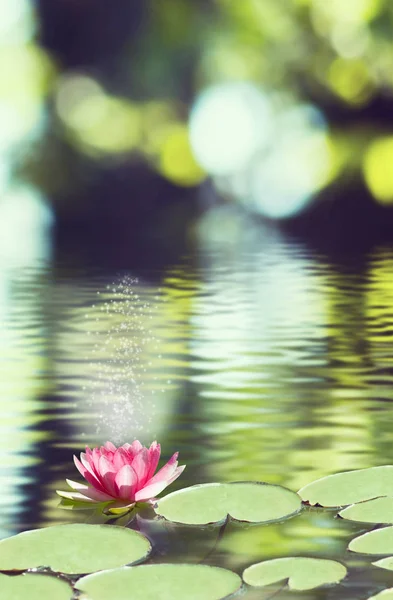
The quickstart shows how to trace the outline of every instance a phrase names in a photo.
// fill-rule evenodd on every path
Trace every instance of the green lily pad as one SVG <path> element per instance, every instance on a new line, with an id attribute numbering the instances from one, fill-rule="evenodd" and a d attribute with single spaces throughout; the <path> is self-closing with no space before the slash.
<path id="1" fill-rule="evenodd" d="M 388 554 L 393 553 L 393 527 L 386 527 L 369 532 L 357 537 L 351 541 L 348 547 L 352 552 L 367 554 Z"/>
<path id="2" fill-rule="evenodd" d="M 0 570 L 22 570 L 40 566 L 49 567 L 54 571 L 72 574 L 89 573 L 100 570 L 117 567 L 141 561 L 150 553 L 151 546 L 148 540 L 140 533 L 126 528 L 104 525 L 66 524 L 26 532 L 4 539 L 0 541 Z"/>
<path id="3" fill-rule="evenodd" d="M 344 506 L 383 496 L 393 495 L 393 466 L 390 465 L 340 473 L 328 476 L 315 481 L 305 486 L 298 492 L 302 499 L 313 505 L 317 504 L 326 507 Z"/>
<path id="4" fill-rule="evenodd" d="M 179 523 L 196 525 L 222 522 L 229 516 L 238 521 L 255 522 L 261 523 L 280 520 L 298 513 L 302 507 L 300 497 L 295 493 L 280 486 L 256 482 L 241 482 L 237 483 L 213 483 L 197 485 L 182 489 L 166 496 L 158 500 L 157 513 L 170 521 Z"/>
<path id="5" fill-rule="evenodd" d="M 39 575 L 26 574 L 18 576 L 8 576 L 0 574 L 0 594 L 2 600 L 71 600 L 73 593 L 72 588 L 66 583 L 54 577 Z"/>
<path id="6" fill-rule="evenodd" d="M 393 523 L 393 497 L 382 497 L 355 504 L 349 506 L 340 512 L 339 514 L 342 518 L 353 521 L 369 523 Z"/>
<path id="7" fill-rule="evenodd" d="M 368 598 L 367 600 L 393 600 L 393 588 L 389 588 L 384 590 L 376 595 L 373 596 Z"/>
<path id="8" fill-rule="evenodd" d="M 339 583 L 347 574 L 347 569 L 340 563 L 331 560 L 299 557 L 289 557 L 287 558 L 280 558 L 266 561 L 255 564 L 247 568 L 243 573 L 243 579 L 249 586 L 265 586 L 288 579 L 288 585 L 291 590 L 309 590 L 327 584 Z"/>
<path id="9" fill-rule="evenodd" d="M 77 589 L 87 593 L 89 600 L 147 600 L 154 599 L 173 600 L 218 600 L 232 595 L 241 588 L 242 582 L 238 575 L 226 569 L 204 565 L 176 564 L 155 564 L 135 567 L 128 567 L 106 571 L 84 577 L 78 581 L 76 585 Z"/>
<path id="10" fill-rule="evenodd" d="M 372 564 L 377 567 L 393 571 L 393 558 L 392 556 L 380 560 L 373 563 Z"/>

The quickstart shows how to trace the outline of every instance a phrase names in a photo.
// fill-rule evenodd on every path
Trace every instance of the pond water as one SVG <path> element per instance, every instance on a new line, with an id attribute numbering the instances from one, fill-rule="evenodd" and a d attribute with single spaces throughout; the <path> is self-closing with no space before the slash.
<path id="1" fill-rule="evenodd" d="M 392 463 L 393 389 L 392 363 L 393 349 L 393 247 L 376 247 L 359 257 L 332 259 L 297 242 L 256 230 L 243 237 L 235 230 L 230 241 L 220 238 L 201 245 L 201 249 L 158 271 L 148 269 L 135 272 L 75 266 L 71 261 L 36 262 L 31 265 L 6 265 L 0 272 L 0 321 L 1 325 L 0 400 L 1 455 L 0 468 L 0 537 L 6 537 L 23 530 L 62 522 L 89 521 L 89 513 L 59 509 L 55 489 L 65 489 L 65 478 L 79 479 L 71 455 L 109 440 L 120 443 L 137 438 L 146 444 L 158 438 L 166 459 L 177 449 L 187 468 L 172 490 L 198 482 L 256 480 L 283 485 L 293 490 L 329 473 Z M 238 570 L 262 559 L 293 555 L 318 556 L 340 560 L 353 568 L 343 585 L 301 594 L 308 598 L 363 598 L 393 581 L 387 572 L 368 566 L 371 562 L 345 550 L 353 536 L 370 528 L 334 519 L 335 512 L 308 508 L 302 515 L 274 526 L 230 525 L 214 549 L 218 528 L 192 529 L 150 525 L 157 540 L 156 560 L 205 561 Z M 246 593 L 248 598 L 269 598 L 273 590 Z M 292 596 L 285 589 L 278 592 L 277 599 Z"/>

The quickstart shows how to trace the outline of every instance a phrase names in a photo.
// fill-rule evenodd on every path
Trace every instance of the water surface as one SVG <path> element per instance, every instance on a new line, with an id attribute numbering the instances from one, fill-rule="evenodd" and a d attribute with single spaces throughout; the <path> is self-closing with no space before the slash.
<path id="1" fill-rule="evenodd" d="M 393 247 L 377 247 L 359 258 L 334 260 L 301 244 L 257 231 L 251 235 L 215 240 L 163 270 L 117 271 L 50 261 L 19 265 L 0 264 L 0 413 L 1 443 L 0 482 L 0 534 L 2 538 L 26 529 L 89 518 L 86 514 L 60 510 L 54 489 L 65 488 L 64 478 L 78 478 L 71 458 L 88 444 L 94 446 L 109 440 L 122 443 L 139 437 L 145 444 L 159 438 L 166 458 L 177 449 L 188 468 L 172 489 L 199 482 L 257 480 L 288 486 L 295 491 L 316 478 L 339 471 L 392 463 L 393 377 L 391 373 L 393 350 Z M 336 520 L 333 513 L 316 509 L 281 524 L 266 527 L 230 525 L 208 562 L 238 570 L 261 559 L 298 554 L 336 558 L 354 567 L 344 585 L 303 595 L 307 598 L 363 598 L 389 580 L 390 575 L 364 565 L 370 563 L 345 551 L 349 540 L 366 528 Z M 192 530 L 170 526 L 155 530 L 159 552 L 153 560 L 202 560 L 213 546 L 218 529 Z M 249 598 L 269 598 L 271 591 L 248 593 Z M 285 598 L 291 595 L 283 589 L 276 597 Z"/>

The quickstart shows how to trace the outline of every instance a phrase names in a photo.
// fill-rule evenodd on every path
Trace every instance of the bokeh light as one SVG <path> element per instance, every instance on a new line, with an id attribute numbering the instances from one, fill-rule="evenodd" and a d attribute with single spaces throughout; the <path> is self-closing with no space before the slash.
<path id="1" fill-rule="evenodd" d="M 146 156 L 148 160 L 159 158 L 163 145 L 173 128 L 178 122 L 178 107 L 174 100 L 150 100 L 141 105 L 142 116 L 143 141 L 141 150 Z"/>
<path id="2" fill-rule="evenodd" d="M 1 130 L 0 149 L 6 149 L 15 144 L 35 136 L 42 131 L 45 116 L 43 104 L 43 100 L 49 88 L 51 78 L 54 72 L 53 65 L 46 54 L 35 45 L 27 46 L 5 47 L 0 49 L 0 126 Z"/>
<path id="3" fill-rule="evenodd" d="M 199 68 L 199 78 L 206 83 L 213 84 L 217 81 L 259 81 L 263 68 L 264 58 L 258 45 L 245 44 L 242 40 L 235 37 L 224 32 L 221 35 L 218 31 L 211 42 L 204 47 Z"/>
<path id="4" fill-rule="evenodd" d="M 267 98 L 257 87 L 250 83 L 236 82 L 215 85 L 204 91 L 198 99 L 192 110 L 190 120 L 190 137 L 193 150 L 198 161 L 207 172 L 219 175 L 242 171 L 260 149 L 268 142 L 270 130 L 270 107 Z"/>
<path id="5" fill-rule="evenodd" d="M 385 205 L 393 204 L 393 135 L 378 139 L 371 143 L 366 153 L 363 166 L 364 174 L 368 186 L 376 200 Z"/>
<path id="6" fill-rule="evenodd" d="M 0 0 L 0 40 L 2 45 L 9 44 L 20 44 L 29 41 L 35 32 L 35 17 L 31 2 L 28 0 L 12 0 L 12 3 L 8 0 Z"/>
<path id="7" fill-rule="evenodd" d="M 30 42 L 35 32 L 36 26 L 35 14 L 32 3 L 27 0 L 16 0 L 12 2 L 5 0 L 0 0 L 0 151 L 7 152 L 14 149 L 15 145 L 35 138 L 37 134 L 41 132 L 44 119 L 43 100 L 48 91 L 54 70 L 53 65 L 47 54 L 36 45 Z"/>
<path id="8" fill-rule="evenodd" d="M 4 190 L 8 187 L 11 177 L 11 169 L 10 164 L 6 157 L 5 156 L 0 154 L 0 194 L 2 194 Z"/>
<path id="9" fill-rule="evenodd" d="M 30 266 L 38 261 L 49 259 L 51 246 L 50 237 L 51 230 L 54 220 L 53 211 L 44 198 L 39 192 L 30 186 L 19 184 L 11 187 L 1 195 L 0 202 L 0 264 L 6 264 L 13 267 L 21 267 Z"/>
<path id="10" fill-rule="evenodd" d="M 381 9 L 383 0 L 329 0 L 329 2 L 322 0 L 312 0 L 312 14 L 314 21 L 320 29 L 333 27 L 338 23 L 344 23 L 349 27 L 371 21 L 378 15 Z"/>
<path id="11" fill-rule="evenodd" d="M 59 81 L 56 98 L 57 113 L 70 132 L 75 143 L 80 146 L 87 153 L 92 155 L 111 154 L 119 154 L 132 151 L 137 147 L 141 139 L 141 113 L 139 107 L 132 101 L 108 95 L 97 81 L 87 76 L 79 74 L 68 74 Z"/>
<path id="12" fill-rule="evenodd" d="M 336 58 L 333 62 L 330 67 L 328 74 L 328 80 L 332 90 L 344 100 L 350 103 L 362 105 L 367 102 L 373 94 L 374 90 L 373 80 L 365 63 L 359 60 L 347 60 L 343 58 Z"/>
<path id="13" fill-rule="evenodd" d="M 332 44 L 337 53 L 343 58 L 348 59 L 358 58 L 364 55 L 370 46 L 370 34 L 368 28 L 363 25 L 349 28 L 346 23 L 340 22 L 342 23 L 337 23 L 332 32 Z"/>
<path id="14" fill-rule="evenodd" d="M 117 40 L 120 30 L 101 35 L 107 24 L 100 14 L 90 30 L 65 40 L 58 32 L 54 13 L 32 0 L 0 0 L 0 152 L 6 171 L 16 166 L 51 193 L 64 191 L 70 179 L 67 169 L 71 161 L 85 165 L 84 156 L 95 159 L 94 169 L 116 169 L 126 162 L 133 169 L 158 173 L 155 186 L 164 178 L 181 187 L 198 186 L 210 175 L 217 192 L 268 218 L 279 219 L 299 215 L 338 174 L 334 169 L 335 153 L 341 152 L 343 177 L 349 173 L 359 180 L 362 165 L 364 144 L 368 145 L 380 105 L 382 120 L 388 118 L 393 88 L 393 56 L 389 26 L 393 18 L 393 7 L 385 0 L 295 0 L 282 11 L 275 0 L 215 0 L 208 11 L 180 0 L 147 11 L 144 19 L 135 16 L 138 33 L 135 39 L 124 30 L 124 40 Z M 382 164 L 372 166 L 372 145 L 363 166 L 367 184 L 379 203 L 390 204 L 390 173 L 381 175 Z M 322 123 L 294 126 L 288 114 L 304 114 L 307 102 L 319 108 L 319 115 L 327 114 L 332 135 Z M 60 21 L 71 24 L 81 10 L 66 3 L 56 11 Z M 32 158 L 32 142 L 39 141 L 36 162 Z M 88 214 L 73 208 L 70 200 L 70 213 Z M 99 39 L 100 51 L 93 48 Z M 85 179 L 76 179 L 75 188 Z"/>
<path id="15" fill-rule="evenodd" d="M 283 113 L 278 119 L 275 141 L 271 148 L 266 154 L 262 155 L 251 171 L 251 205 L 254 210 L 269 218 L 276 219 L 288 218 L 297 214 L 305 208 L 320 189 L 326 185 L 332 175 L 333 161 L 331 145 L 326 130 L 326 125 L 321 114 L 315 107 L 307 106 L 299 106 Z"/>
<path id="16" fill-rule="evenodd" d="M 206 176 L 204 172 L 194 158 L 190 145 L 188 128 L 185 125 L 177 124 L 170 129 L 161 150 L 160 165 L 160 172 L 168 179 L 174 183 L 183 186 L 193 186 L 202 182 Z"/>

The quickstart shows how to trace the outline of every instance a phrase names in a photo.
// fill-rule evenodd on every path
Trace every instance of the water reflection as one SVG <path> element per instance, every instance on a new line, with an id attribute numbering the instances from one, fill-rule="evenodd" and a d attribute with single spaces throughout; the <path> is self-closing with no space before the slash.
<path id="1" fill-rule="evenodd" d="M 59 510 L 54 489 L 64 487 L 64 477 L 75 477 L 71 457 L 88 443 L 96 446 L 112 435 L 120 441 L 137 436 L 146 443 L 157 436 L 163 444 L 165 457 L 177 449 L 189 467 L 174 488 L 202 481 L 259 479 L 297 489 L 313 479 L 329 473 L 391 462 L 392 380 L 390 371 L 393 323 L 392 249 L 376 248 L 361 264 L 335 263 L 296 244 L 256 229 L 242 236 L 244 225 L 237 221 L 234 239 L 200 237 L 207 250 L 168 268 L 159 282 L 148 274 L 124 288 L 129 273 L 108 275 L 95 268 L 88 272 L 42 263 L 42 254 L 34 264 L 2 262 L 0 271 L 1 359 L 1 420 L 2 440 L 0 482 L 2 488 L 0 536 L 38 525 L 92 518 L 85 514 Z M 303 516 L 277 526 L 240 528 L 233 525 L 209 561 L 239 569 L 257 559 L 304 553 L 347 560 L 346 543 L 358 530 L 357 525 L 339 523 L 328 513 L 308 510 Z M 189 557 L 206 554 L 212 543 L 211 534 L 207 542 L 196 539 L 194 548 L 190 542 Z M 164 554 L 169 552 L 167 537 L 179 535 L 171 530 L 163 534 Z M 367 589 L 367 581 L 354 578 L 352 590 L 357 586 Z M 326 597 L 318 592 L 312 598 Z"/>
<path id="2" fill-rule="evenodd" d="M 35 453 L 36 443 L 48 435 L 43 425 L 45 403 L 41 397 L 51 384 L 47 378 L 49 333 L 45 313 L 45 300 L 48 284 L 50 249 L 49 233 L 52 219 L 44 200 L 29 187 L 8 188 L 0 202 L 0 377 L 1 385 L 0 406 L 1 422 L 0 476 L 2 493 L 0 499 L 0 537 L 8 535 L 21 526 L 30 497 L 29 489 L 34 488 L 35 480 L 33 468 L 39 460 Z"/>

